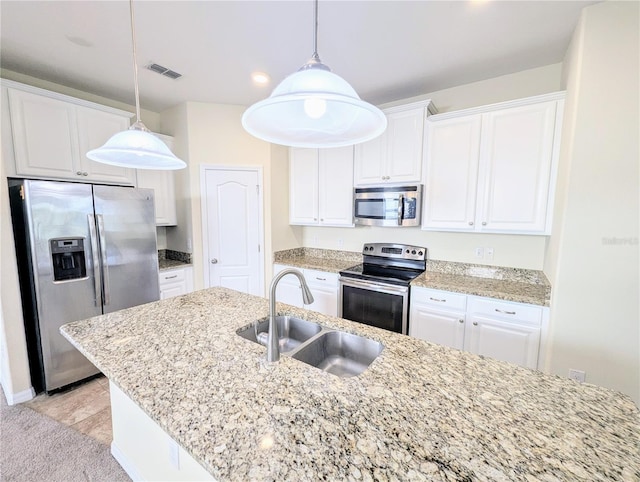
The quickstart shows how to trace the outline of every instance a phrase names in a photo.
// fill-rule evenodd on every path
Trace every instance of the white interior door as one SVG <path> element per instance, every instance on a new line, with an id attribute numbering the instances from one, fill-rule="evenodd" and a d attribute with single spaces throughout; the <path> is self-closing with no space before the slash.
<path id="1" fill-rule="evenodd" d="M 260 176 L 258 169 L 204 168 L 203 210 L 204 224 L 203 228 L 205 252 L 205 281 L 208 287 L 221 286 L 256 295 L 263 295 L 262 282 L 262 233 Z"/>

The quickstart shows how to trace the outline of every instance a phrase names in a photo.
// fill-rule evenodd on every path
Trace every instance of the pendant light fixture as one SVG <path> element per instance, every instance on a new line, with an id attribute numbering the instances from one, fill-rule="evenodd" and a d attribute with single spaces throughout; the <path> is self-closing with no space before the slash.
<path id="1" fill-rule="evenodd" d="M 133 51 L 134 77 L 136 112 L 136 121 L 128 130 L 120 132 L 114 135 L 101 147 L 89 151 L 86 155 L 89 159 L 105 164 L 138 169 L 173 170 L 185 168 L 186 163 L 174 155 L 163 141 L 151 133 L 147 127 L 141 122 L 138 82 L 138 71 L 136 53 L 136 44 L 133 5 L 133 0 L 129 0 Z"/>
<path id="2" fill-rule="evenodd" d="M 287 146 L 313 148 L 339 147 L 360 143 L 374 138 L 383 133 L 387 125 L 386 117 L 380 109 L 362 100 L 348 82 L 332 72 L 329 67 L 321 62 L 317 50 L 318 22 L 318 0 L 315 0 L 314 52 L 310 60 L 297 71 L 286 78 L 274 89 L 270 97 L 258 102 L 247 109 L 242 116 L 242 126 L 251 134 L 266 141 Z"/>

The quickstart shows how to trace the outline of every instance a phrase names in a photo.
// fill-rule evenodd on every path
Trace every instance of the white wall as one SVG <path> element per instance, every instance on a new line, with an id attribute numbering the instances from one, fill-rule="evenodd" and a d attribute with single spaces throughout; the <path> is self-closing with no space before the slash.
<path id="1" fill-rule="evenodd" d="M 194 285 L 197 290 L 204 287 L 204 268 L 201 210 L 200 171 L 201 165 L 256 166 L 263 168 L 265 241 L 264 246 L 266 270 L 270 276 L 272 260 L 271 235 L 271 151 L 270 144 L 259 140 L 248 134 L 241 125 L 241 117 L 246 107 L 242 106 L 189 102 L 161 114 L 161 126 L 170 134 L 181 140 L 176 150 L 180 155 L 186 147 L 188 168 L 180 171 L 177 190 L 185 205 L 179 207 L 179 226 L 173 229 L 167 228 L 167 248 L 177 250 L 191 252 L 194 266 Z M 192 249 L 188 248 L 190 238 Z M 181 144 L 186 138 L 186 146 Z"/>
<path id="2" fill-rule="evenodd" d="M 640 404 L 640 363 L 639 260 L 638 245 L 640 212 L 639 195 L 640 123 L 639 119 L 640 53 L 640 3 L 611 1 L 584 8 L 566 62 L 567 99 L 556 203 L 556 220 L 550 240 L 544 268 L 553 285 L 551 312 L 551 336 L 547 358 L 547 370 L 566 377 L 570 368 L 586 371 L 587 381 L 624 392 Z"/>
<path id="3" fill-rule="evenodd" d="M 533 236 L 431 232 L 423 231 L 418 228 L 370 228 L 364 227 L 346 228 L 303 227 L 303 246 L 330 249 L 342 249 L 360 252 L 365 242 L 385 242 L 390 241 L 425 246 L 429 249 L 429 258 L 442 260 L 541 270 L 543 268 L 546 240 L 545 236 Z M 446 112 L 495 103 L 562 90 L 561 82 L 562 64 L 555 64 L 430 93 L 402 101 L 406 102 L 431 98 L 439 112 Z M 475 247 L 494 248 L 494 260 L 476 259 L 475 254 Z M 389 107 L 399 102 L 384 105 Z"/>

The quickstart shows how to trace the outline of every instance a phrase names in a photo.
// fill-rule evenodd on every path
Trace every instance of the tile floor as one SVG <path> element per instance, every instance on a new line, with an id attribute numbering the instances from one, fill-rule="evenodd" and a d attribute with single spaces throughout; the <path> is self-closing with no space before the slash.
<path id="1" fill-rule="evenodd" d="M 110 401 L 108 380 L 104 377 L 100 377 L 69 390 L 51 395 L 42 394 L 25 404 L 30 408 L 93 438 L 105 444 L 110 444 L 112 440 L 112 435 Z"/>

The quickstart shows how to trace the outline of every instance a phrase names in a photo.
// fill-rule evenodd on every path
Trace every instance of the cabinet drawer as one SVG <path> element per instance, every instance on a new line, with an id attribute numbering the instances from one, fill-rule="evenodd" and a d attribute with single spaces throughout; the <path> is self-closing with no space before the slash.
<path id="1" fill-rule="evenodd" d="M 486 298 L 469 297 L 469 308 L 467 312 L 487 315 L 494 318 L 498 317 L 506 321 L 510 320 L 538 325 L 540 325 L 542 321 L 543 308 L 536 306 L 519 303 L 509 302 Z"/>
<path id="2" fill-rule="evenodd" d="M 441 309 L 460 311 L 465 311 L 467 303 L 467 296 L 463 294 L 459 294 L 446 291 L 428 289 L 417 287 L 411 287 L 411 301 L 414 302 L 414 301 Z"/>
<path id="3" fill-rule="evenodd" d="M 174 283 L 181 282 L 185 280 L 185 269 L 178 269 L 176 270 L 171 270 L 161 271 L 159 275 L 159 281 L 161 285 L 169 284 Z"/>
<path id="4" fill-rule="evenodd" d="M 317 286 L 320 285 L 326 286 L 332 288 L 336 288 L 338 281 L 338 276 L 336 273 L 332 273 L 321 271 L 306 269 L 304 271 L 305 278 L 308 284 L 312 284 Z"/>

